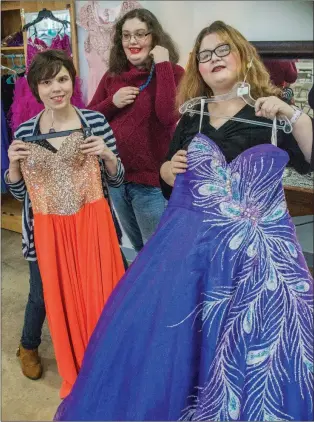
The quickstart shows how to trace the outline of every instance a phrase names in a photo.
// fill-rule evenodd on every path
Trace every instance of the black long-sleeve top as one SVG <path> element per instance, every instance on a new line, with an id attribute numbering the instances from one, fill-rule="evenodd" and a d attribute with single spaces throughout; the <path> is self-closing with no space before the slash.
<path id="1" fill-rule="evenodd" d="M 215 142 L 219 147 L 229 163 L 245 150 L 259 144 L 271 143 L 271 135 L 272 131 L 271 127 L 261 126 L 231 120 L 227 120 L 220 128 L 216 129 L 209 122 L 209 118 L 205 115 L 203 119 L 201 132 Z M 196 114 L 190 116 L 187 112 L 179 122 L 176 129 L 166 157 L 165 161 L 169 161 L 179 149 L 187 149 L 191 141 L 199 131 L 200 115 Z M 282 130 L 278 130 L 277 135 L 277 141 L 278 147 L 286 151 L 290 158 L 288 165 L 293 167 L 301 174 L 305 174 L 314 169 L 314 150 L 312 147 L 312 156 L 311 163 L 307 162 L 295 139 L 292 134 L 286 134 Z M 268 119 L 256 117 L 254 108 L 246 104 L 234 117 L 261 121 L 267 123 L 272 123 Z M 160 182 L 163 195 L 167 199 L 171 197 L 172 188 L 160 176 Z M 314 132 L 314 123 L 312 118 L 312 123 Z"/>

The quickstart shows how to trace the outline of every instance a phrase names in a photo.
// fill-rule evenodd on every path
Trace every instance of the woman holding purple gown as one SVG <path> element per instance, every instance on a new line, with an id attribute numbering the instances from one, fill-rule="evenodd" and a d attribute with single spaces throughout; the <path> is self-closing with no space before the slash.
<path id="1" fill-rule="evenodd" d="M 285 201 L 282 178 L 285 167 L 292 164 L 301 174 L 309 171 L 313 145 L 313 120 L 277 98 L 279 90 L 271 85 L 268 74 L 253 46 L 235 29 L 219 21 L 203 29 L 198 36 L 179 89 L 179 105 L 193 97 L 226 94 L 237 82 L 245 79 L 250 83 L 252 96 L 258 99 L 254 110 L 240 98 L 205 105 L 210 115 L 184 115 L 178 124 L 168 156 L 161 169 L 162 189 L 169 202 L 156 232 L 145 246 L 111 295 L 88 346 L 81 371 L 72 392 L 59 407 L 55 420 L 185 420 L 246 421 L 313 420 L 313 280 L 309 272 Z M 278 113 L 292 121 L 293 133 L 274 132 L 271 128 L 227 119 L 222 115 L 270 123 Z"/>

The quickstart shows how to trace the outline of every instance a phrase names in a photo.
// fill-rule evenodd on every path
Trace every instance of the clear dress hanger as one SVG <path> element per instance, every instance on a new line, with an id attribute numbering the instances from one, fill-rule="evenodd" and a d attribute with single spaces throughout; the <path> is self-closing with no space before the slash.
<path id="1" fill-rule="evenodd" d="M 189 113 L 190 114 L 201 114 L 201 111 L 194 109 L 195 106 L 202 103 L 204 100 L 204 103 L 215 103 L 237 98 L 242 98 L 244 102 L 254 108 L 257 101 L 252 98 L 250 91 L 250 84 L 244 81 L 236 83 L 233 87 L 228 93 L 211 97 L 210 98 L 204 97 L 196 97 L 189 100 L 180 106 L 179 110 L 181 114 Z M 239 118 L 232 116 L 220 115 L 218 116 L 207 112 L 203 112 L 204 115 L 213 116 L 222 118 L 226 118 L 226 120 L 232 120 L 257 125 L 269 127 L 273 128 L 274 124 L 270 123 L 266 123 L 256 120 L 251 120 Z M 278 116 L 277 119 L 281 123 L 277 125 L 277 129 L 283 130 L 286 133 L 292 133 L 292 126 L 290 120 L 285 116 Z"/>

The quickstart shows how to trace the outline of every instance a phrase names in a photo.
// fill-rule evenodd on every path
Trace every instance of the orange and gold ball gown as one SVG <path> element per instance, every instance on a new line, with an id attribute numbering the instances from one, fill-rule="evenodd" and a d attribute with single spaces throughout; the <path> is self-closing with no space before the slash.
<path id="1" fill-rule="evenodd" d="M 22 162 L 21 169 L 30 197 L 34 214 L 34 239 L 43 286 L 48 321 L 59 372 L 63 380 L 60 395 L 62 399 L 69 394 L 80 369 L 87 344 L 108 298 L 124 272 L 124 268 L 116 233 L 109 206 L 103 194 L 100 169 L 97 157 L 82 154 L 79 147 L 84 140 L 82 132 L 73 132 L 62 144 L 57 153 L 35 143 L 30 143 L 30 156 Z"/>

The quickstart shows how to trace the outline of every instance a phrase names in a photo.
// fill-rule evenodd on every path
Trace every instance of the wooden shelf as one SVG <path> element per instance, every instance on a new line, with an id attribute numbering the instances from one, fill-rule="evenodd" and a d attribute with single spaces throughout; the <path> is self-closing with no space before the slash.
<path id="1" fill-rule="evenodd" d="M 1 6 L 2 12 L 14 10 L 20 10 L 21 6 L 20 5 L 20 1 L 6 1 L 6 0 L 1 2 Z"/>
<path id="2" fill-rule="evenodd" d="M 23 45 L 21 46 L 15 46 L 9 47 L 5 46 L 1 46 L 1 51 L 19 51 L 24 50 L 24 46 Z"/>

